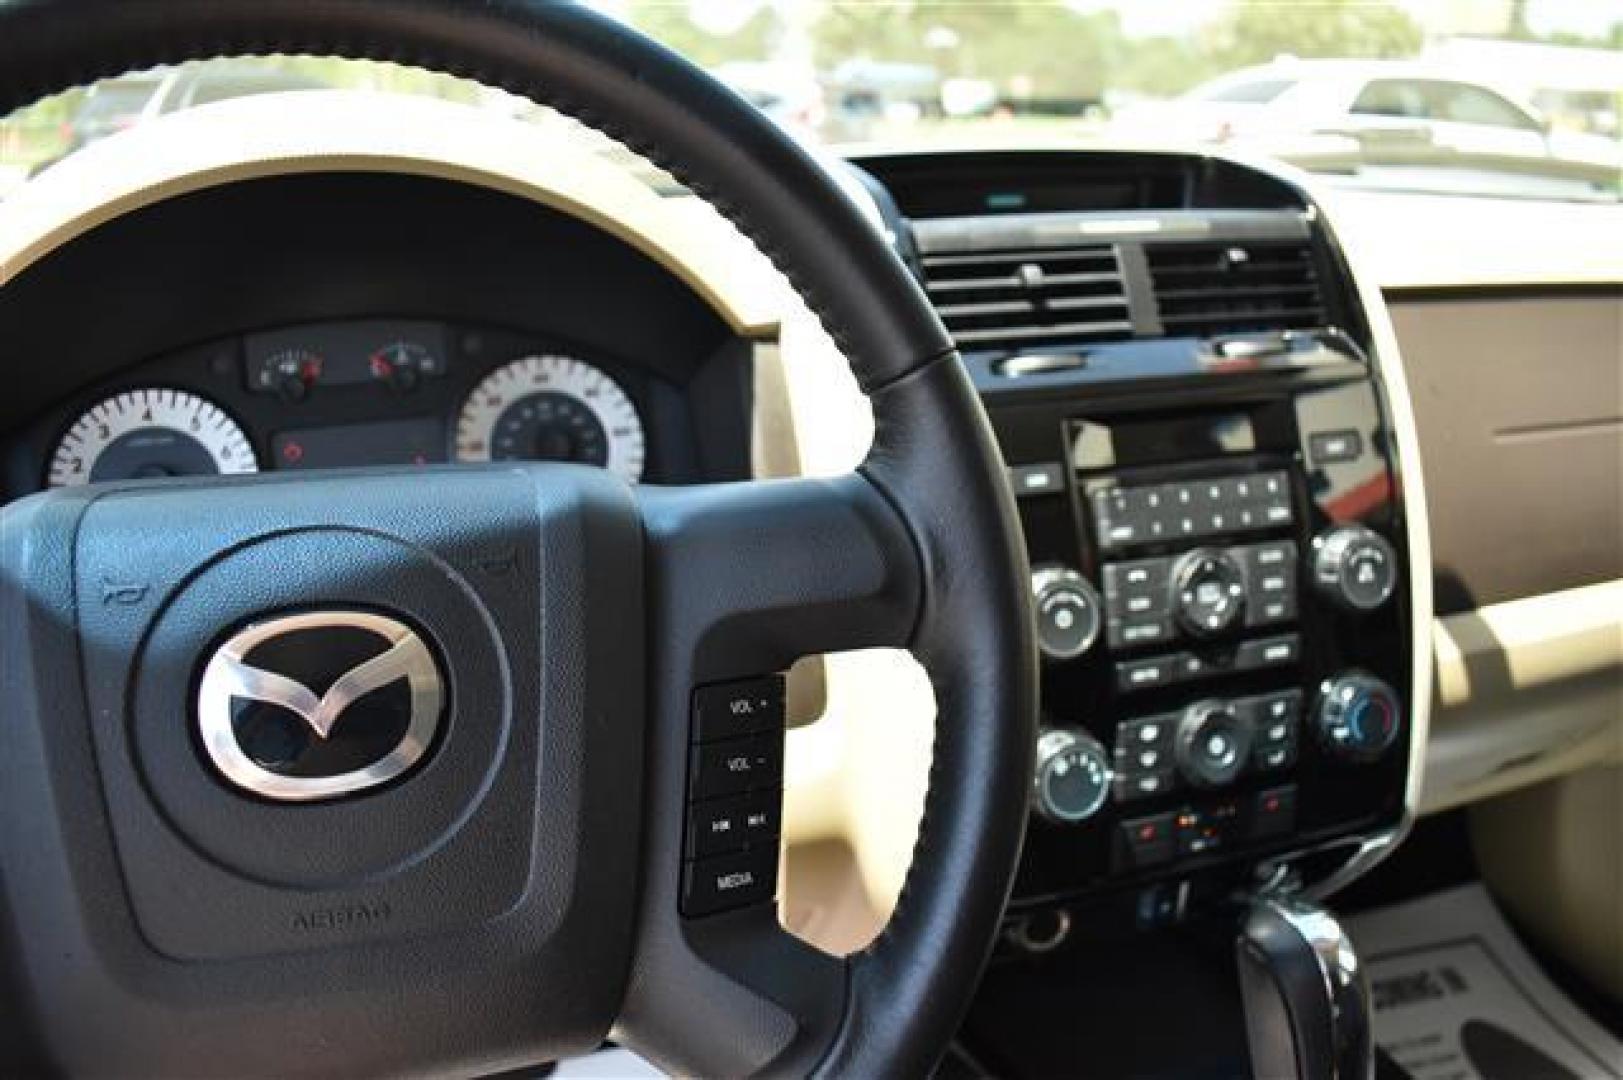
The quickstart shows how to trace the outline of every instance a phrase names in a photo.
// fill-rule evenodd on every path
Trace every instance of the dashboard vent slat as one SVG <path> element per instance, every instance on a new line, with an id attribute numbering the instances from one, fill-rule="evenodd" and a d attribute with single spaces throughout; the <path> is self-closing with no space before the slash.
<path id="1" fill-rule="evenodd" d="M 1214 242 L 1152 244 L 1146 248 L 1146 258 L 1162 325 L 1170 333 L 1203 337 L 1230 333 L 1315 328 L 1327 322 L 1324 303 L 1310 245 L 1304 241 Z"/>
<path id="2" fill-rule="evenodd" d="M 1117 340 L 1132 336 L 1133 329 L 1116 248 L 1107 244 L 1095 245 L 930 254 L 922 259 L 927 292 L 960 348 L 993 349 Z"/>

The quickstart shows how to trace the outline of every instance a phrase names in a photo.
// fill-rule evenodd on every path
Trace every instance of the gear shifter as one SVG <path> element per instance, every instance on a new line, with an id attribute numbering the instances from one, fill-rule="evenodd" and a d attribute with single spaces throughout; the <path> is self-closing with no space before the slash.
<path id="1" fill-rule="evenodd" d="M 1331 912 L 1294 897 L 1268 896 L 1255 900 L 1246 915 L 1236 949 L 1253 1075 L 1259 1080 L 1370 1080 L 1375 1073 L 1368 987 L 1361 964 L 1346 933 Z"/>

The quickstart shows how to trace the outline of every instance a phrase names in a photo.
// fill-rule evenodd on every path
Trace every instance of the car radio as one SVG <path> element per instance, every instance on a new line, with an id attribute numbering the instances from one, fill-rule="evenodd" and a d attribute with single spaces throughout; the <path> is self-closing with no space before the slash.
<path id="1" fill-rule="evenodd" d="M 1146 379 L 1090 380 L 1085 370 L 1006 375 L 1007 366 L 969 359 L 1008 463 L 1027 537 L 1043 670 L 1043 724 L 1032 794 L 1034 816 L 1013 901 L 1014 909 L 1118 893 L 1134 899 L 1230 888 L 1290 858 L 1330 849 L 1396 823 L 1402 812 L 1408 753 L 1404 688 L 1411 685 L 1400 486 L 1375 385 L 1363 357 L 1347 348 L 1307 366 L 1202 374 L 1170 388 Z M 1129 371 L 1132 350 L 1169 344 L 1112 343 L 1115 370 Z"/>

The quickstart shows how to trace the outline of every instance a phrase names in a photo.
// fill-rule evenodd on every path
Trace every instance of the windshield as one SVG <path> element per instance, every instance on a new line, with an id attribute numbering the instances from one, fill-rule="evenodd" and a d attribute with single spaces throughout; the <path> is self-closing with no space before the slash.
<path id="1" fill-rule="evenodd" d="M 711 72 L 800 141 L 837 150 L 1015 146 L 1203 147 L 1276 159 L 1361 190 L 1613 202 L 1623 193 L 1623 0 L 804 0 L 596 0 L 594 6 L 664 42 Z M 248 94 L 320 88 L 427 94 L 557 125 L 551 112 L 473 83 L 393 65 L 304 57 L 272 57 L 193 64 L 111 80 L 50 99 L 0 121 L 0 194 L 90 142 L 186 108 Z"/>

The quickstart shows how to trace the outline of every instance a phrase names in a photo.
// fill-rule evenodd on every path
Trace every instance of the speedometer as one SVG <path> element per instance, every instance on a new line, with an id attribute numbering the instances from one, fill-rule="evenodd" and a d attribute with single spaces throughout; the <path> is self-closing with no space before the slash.
<path id="1" fill-rule="evenodd" d="M 457 418 L 455 455 L 462 462 L 521 460 L 576 462 L 604 467 L 633 482 L 641 478 L 645 461 L 645 435 L 636 408 L 622 388 L 601 370 L 572 356 L 550 354 L 525 356 L 495 370 L 472 391 Z"/>
<path id="2" fill-rule="evenodd" d="M 112 480 L 258 472 L 258 463 L 243 429 L 215 404 L 190 393 L 169 389 L 138 389 L 107 398 L 80 416 L 58 443 L 51 460 L 46 481 L 54 487 Z"/>

